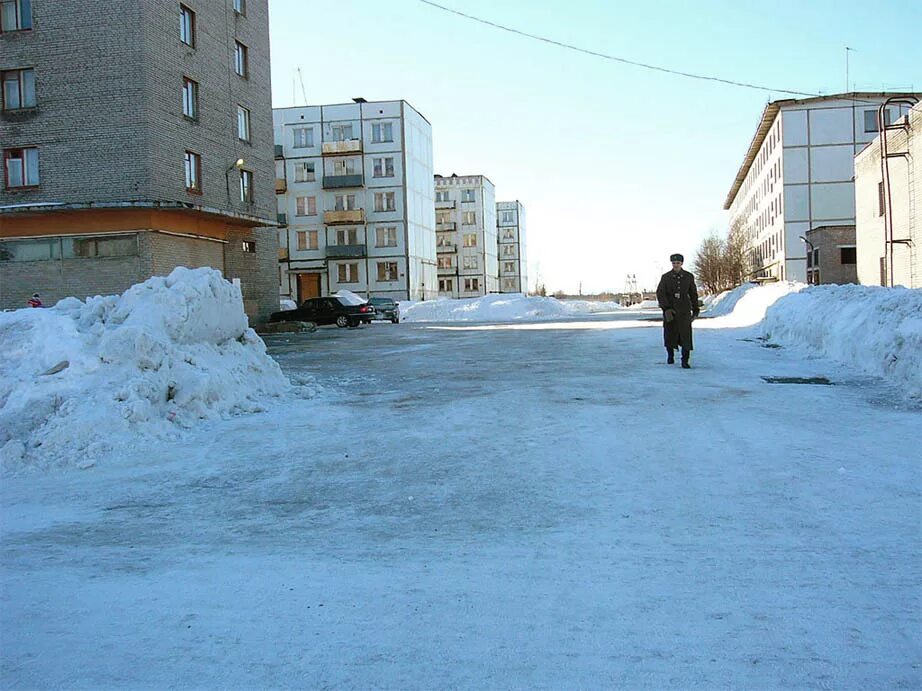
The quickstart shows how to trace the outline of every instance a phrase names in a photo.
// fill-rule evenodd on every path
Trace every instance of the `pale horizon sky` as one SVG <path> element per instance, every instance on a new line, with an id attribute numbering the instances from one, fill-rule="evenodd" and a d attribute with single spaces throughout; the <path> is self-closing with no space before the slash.
<path id="1" fill-rule="evenodd" d="M 435 173 L 484 174 L 496 185 L 497 201 L 519 199 L 526 208 L 531 290 L 540 279 L 550 291 L 621 292 L 628 274 L 635 274 L 641 287 L 650 288 L 668 267 L 668 254 L 681 251 L 689 264 L 700 241 L 712 231 L 725 233 L 727 220 L 722 205 L 767 102 L 789 96 L 668 75 L 581 54 L 489 27 L 413 0 L 340 0 L 335 6 L 313 0 L 269 0 L 274 108 L 306 104 L 295 71 L 300 67 L 308 105 L 350 102 L 355 96 L 373 100 L 406 100 L 432 123 Z M 917 34 L 922 22 L 922 0 L 870 3 L 845 9 L 835 0 L 780 0 L 773 4 L 719 0 L 665 0 L 648 4 L 607 0 L 507 0 L 436 0 L 447 7 L 548 38 L 635 61 L 774 88 L 817 93 L 845 92 L 845 47 L 850 46 L 849 90 L 922 89 L 922 46 Z"/>

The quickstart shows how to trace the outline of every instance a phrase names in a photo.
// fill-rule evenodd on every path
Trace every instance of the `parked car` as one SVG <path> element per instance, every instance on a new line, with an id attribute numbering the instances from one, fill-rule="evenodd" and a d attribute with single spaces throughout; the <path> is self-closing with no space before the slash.
<path id="1" fill-rule="evenodd" d="M 374 307 L 375 311 L 374 319 L 383 320 L 388 320 L 395 324 L 399 322 L 399 306 L 393 299 L 386 297 L 370 297 L 368 303 Z"/>
<path id="2" fill-rule="evenodd" d="M 270 315 L 269 322 L 298 321 L 312 322 L 319 325 L 335 324 L 339 327 L 357 327 L 360 323 L 369 321 L 375 315 L 375 308 L 367 303 L 352 306 L 336 296 L 328 297 L 310 298 L 306 300 L 296 309 L 277 312 Z"/>

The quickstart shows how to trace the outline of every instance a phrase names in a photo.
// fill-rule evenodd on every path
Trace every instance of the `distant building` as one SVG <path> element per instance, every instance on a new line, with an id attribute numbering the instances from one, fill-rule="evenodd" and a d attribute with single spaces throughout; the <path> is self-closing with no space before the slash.
<path id="1" fill-rule="evenodd" d="M 857 278 L 864 285 L 900 285 L 910 288 L 922 288 L 922 103 L 910 109 L 907 117 L 896 120 L 886 129 L 888 158 L 888 185 L 884 180 L 881 164 L 882 157 L 881 136 L 876 137 L 855 159 Z"/>
<path id="2" fill-rule="evenodd" d="M 433 174 L 431 124 L 406 101 L 367 102 L 356 98 L 355 103 L 274 109 L 278 219 L 286 225 L 279 232 L 278 278 L 280 294 L 300 301 L 345 289 L 363 296 L 386 296 L 398 299 L 424 300 L 437 297 L 437 285 L 432 178 Z"/>
<path id="3" fill-rule="evenodd" d="M 812 284 L 857 284 L 855 225 L 841 226 L 823 226 L 806 231 L 803 238 L 806 245 L 806 282 Z"/>
<path id="4" fill-rule="evenodd" d="M 499 292 L 499 274 L 495 191 L 493 183 L 483 175 L 445 177 L 435 174 L 436 247 L 438 256 L 439 295 L 444 297 L 467 298 Z"/>
<path id="5" fill-rule="evenodd" d="M 740 224 L 751 236 L 749 255 L 754 268 L 752 278 L 772 280 L 783 279 L 805 281 L 807 277 L 807 245 L 801 238 L 813 228 L 855 226 L 854 155 L 877 135 L 877 107 L 893 94 L 860 92 L 811 98 L 774 101 L 766 106 L 755 134 L 725 201 L 724 208 L 730 211 L 731 224 Z M 890 120 L 896 120 L 907 108 L 896 105 L 888 110 Z"/>
<path id="6" fill-rule="evenodd" d="M 526 220 L 524 206 L 518 200 L 507 202 L 497 202 L 497 227 L 498 241 L 499 287 L 501 293 L 527 293 L 528 285 L 526 247 Z"/>
<path id="7" fill-rule="evenodd" d="M 268 13 L 266 0 L 228 3 L 159 0 L 68 3 L 13 0 L 0 2 L 0 78 L 2 85 L 0 136 L 4 166 L 0 203 L 0 308 L 22 307 L 34 291 L 48 304 L 64 297 L 119 293 L 153 275 L 165 275 L 178 266 L 211 266 L 240 282 L 247 314 L 258 321 L 279 308 L 274 269 L 277 255 L 273 179 Z"/>

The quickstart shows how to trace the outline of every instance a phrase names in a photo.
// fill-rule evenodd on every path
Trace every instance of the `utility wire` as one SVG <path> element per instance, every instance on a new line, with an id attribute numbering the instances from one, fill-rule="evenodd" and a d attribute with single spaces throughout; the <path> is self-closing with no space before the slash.
<path id="1" fill-rule="evenodd" d="M 713 76 L 696 74 L 645 63 L 615 56 L 587 49 L 523 31 L 487 20 L 450 8 L 429 0 L 418 0 L 424 4 L 467 19 L 511 33 L 543 42 L 577 52 L 624 64 L 630 65 L 654 71 L 700 80 L 716 82 L 734 86 L 775 93 L 809 97 L 821 97 L 821 94 L 784 89 L 777 89 L 744 82 L 734 81 Z"/>

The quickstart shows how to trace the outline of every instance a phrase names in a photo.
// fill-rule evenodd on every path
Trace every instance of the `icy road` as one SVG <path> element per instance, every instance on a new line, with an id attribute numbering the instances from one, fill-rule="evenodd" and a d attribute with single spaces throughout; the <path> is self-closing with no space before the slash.
<path id="1" fill-rule="evenodd" d="M 623 312 L 576 321 L 513 325 L 378 324 L 354 330 L 323 328 L 314 334 L 269 337 L 267 343 L 286 373 L 315 393 L 268 412 L 208 425 L 182 442 L 125 450 L 120 460 L 89 469 L 8 477 L 2 484 L 2 609 L 0 686 L 7 688 L 687 688 L 919 688 L 922 684 L 919 410 L 902 403 L 883 382 L 755 340 L 749 330 L 697 328 L 691 371 L 665 365 L 659 326 Z M 762 377 L 826 377 L 832 385 L 767 383 Z"/>

